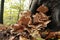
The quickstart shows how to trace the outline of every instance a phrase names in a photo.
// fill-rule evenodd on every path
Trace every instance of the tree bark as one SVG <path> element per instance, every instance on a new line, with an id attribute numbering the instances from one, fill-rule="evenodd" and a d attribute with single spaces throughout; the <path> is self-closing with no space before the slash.
<path id="1" fill-rule="evenodd" d="M 1 0 L 1 7 L 0 18 L 0 23 L 3 24 L 3 18 L 4 6 L 4 0 Z"/>

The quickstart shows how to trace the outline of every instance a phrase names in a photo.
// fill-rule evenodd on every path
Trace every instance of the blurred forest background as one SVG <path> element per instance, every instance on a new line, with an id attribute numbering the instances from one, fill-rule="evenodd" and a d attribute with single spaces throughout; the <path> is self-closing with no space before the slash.
<path id="1" fill-rule="evenodd" d="M 21 11 L 28 10 L 29 9 L 29 5 L 30 3 L 29 2 L 31 1 L 25 0 L 5 0 L 4 5 L 4 11 L 3 20 L 5 25 L 8 25 L 15 24 L 19 18 L 19 15 Z"/>

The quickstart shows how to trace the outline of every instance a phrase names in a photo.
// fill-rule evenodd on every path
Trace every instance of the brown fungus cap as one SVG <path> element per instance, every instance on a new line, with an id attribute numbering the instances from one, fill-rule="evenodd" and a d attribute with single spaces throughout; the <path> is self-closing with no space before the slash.
<path id="1" fill-rule="evenodd" d="M 36 10 L 39 12 L 46 13 L 48 11 L 48 7 L 43 5 L 41 6 Z"/>

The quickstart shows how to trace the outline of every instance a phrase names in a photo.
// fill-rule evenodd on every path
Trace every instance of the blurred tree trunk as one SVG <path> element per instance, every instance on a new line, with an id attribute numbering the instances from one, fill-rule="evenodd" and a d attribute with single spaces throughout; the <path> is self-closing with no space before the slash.
<path id="1" fill-rule="evenodd" d="M 35 13 L 38 6 L 38 0 L 31 0 L 30 11 L 33 13 Z"/>
<path id="2" fill-rule="evenodd" d="M 4 0 L 1 0 L 1 7 L 0 18 L 0 23 L 3 24 L 3 18 L 4 6 Z"/>

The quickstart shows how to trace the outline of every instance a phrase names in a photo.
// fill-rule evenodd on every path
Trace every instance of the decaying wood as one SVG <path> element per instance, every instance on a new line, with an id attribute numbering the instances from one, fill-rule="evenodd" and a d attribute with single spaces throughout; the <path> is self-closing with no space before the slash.
<path id="1" fill-rule="evenodd" d="M 49 32 L 49 34 L 46 38 L 46 40 L 50 38 L 56 38 L 60 39 L 60 31 L 56 32 Z"/>

